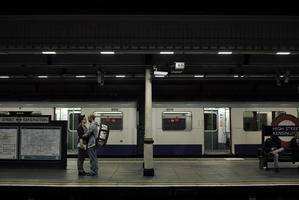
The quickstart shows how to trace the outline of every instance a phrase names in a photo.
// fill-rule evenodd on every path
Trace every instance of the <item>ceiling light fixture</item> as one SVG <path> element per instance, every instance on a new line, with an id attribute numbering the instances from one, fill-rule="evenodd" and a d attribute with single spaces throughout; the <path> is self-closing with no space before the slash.
<path id="1" fill-rule="evenodd" d="M 115 75 L 116 78 L 125 78 L 127 76 L 125 75 Z"/>
<path id="2" fill-rule="evenodd" d="M 292 53 L 288 52 L 276 52 L 276 55 L 290 55 Z"/>
<path id="3" fill-rule="evenodd" d="M 54 51 L 43 51 L 42 54 L 51 55 L 56 54 L 56 52 Z"/>
<path id="4" fill-rule="evenodd" d="M 219 55 L 231 55 L 233 53 L 231 52 L 230 52 L 226 51 L 228 52 L 222 51 L 224 52 L 218 52 Z"/>
<path id="5" fill-rule="evenodd" d="M 204 75 L 202 74 L 197 74 L 199 75 L 194 75 L 194 78 L 204 78 Z"/>
<path id="6" fill-rule="evenodd" d="M 172 51 L 161 51 L 160 54 L 165 55 L 171 55 L 175 53 Z"/>
<path id="7" fill-rule="evenodd" d="M 38 78 L 48 78 L 48 76 L 43 75 L 39 75 L 41 76 L 38 76 Z"/>
<path id="8" fill-rule="evenodd" d="M 101 51 L 100 53 L 103 55 L 112 55 L 116 53 L 113 51 Z"/>
<path id="9" fill-rule="evenodd" d="M 0 79 L 6 79 L 10 78 L 10 76 L 0 76 Z"/>
<path id="10" fill-rule="evenodd" d="M 84 75 L 76 75 L 76 78 L 86 78 L 86 76 Z"/>

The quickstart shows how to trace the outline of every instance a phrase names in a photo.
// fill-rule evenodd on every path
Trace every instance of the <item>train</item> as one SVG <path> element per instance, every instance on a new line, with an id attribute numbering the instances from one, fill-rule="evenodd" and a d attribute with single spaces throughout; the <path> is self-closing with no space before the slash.
<path id="1" fill-rule="evenodd" d="M 152 133 L 154 142 L 153 147 L 153 153 L 155 157 L 163 156 L 174 157 L 200 157 L 204 155 L 210 155 L 255 156 L 262 142 L 261 135 L 262 126 L 271 124 L 272 120 L 282 114 L 290 114 L 296 117 L 298 116 L 298 103 L 294 102 L 198 102 L 156 102 L 154 101 L 152 105 Z M 137 106 L 137 102 L 131 101 L 123 102 L 0 102 L 0 113 L 4 114 L 9 112 L 24 111 L 46 115 L 50 115 L 52 120 L 68 120 L 67 140 L 68 146 L 68 155 L 75 155 L 77 151 L 77 136 L 78 116 L 82 114 L 86 115 L 95 114 L 97 122 L 101 122 L 109 125 L 110 129 L 110 134 L 109 139 L 105 148 L 99 150 L 99 154 L 103 156 L 134 157 L 142 154 L 143 140 L 142 124 L 139 119 L 141 114 Z"/>

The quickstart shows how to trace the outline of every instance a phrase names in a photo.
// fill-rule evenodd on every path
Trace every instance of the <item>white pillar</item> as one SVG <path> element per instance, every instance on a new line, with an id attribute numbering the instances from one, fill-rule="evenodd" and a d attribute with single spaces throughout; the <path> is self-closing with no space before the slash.
<path id="1" fill-rule="evenodd" d="M 145 125 L 144 146 L 144 176 L 154 176 L 153 157 L 153 141 L 154 143 L 152 136 L 152 88 L 151 75 L 151 71 L 150 69 L 146 69 L 145 74 Z"/>

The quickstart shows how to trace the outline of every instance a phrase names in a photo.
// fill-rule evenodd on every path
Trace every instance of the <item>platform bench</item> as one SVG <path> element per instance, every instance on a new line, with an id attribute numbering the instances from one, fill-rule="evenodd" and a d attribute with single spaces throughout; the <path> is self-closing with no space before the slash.
<path id="1" fill-rule="evenodd" d="M 258 149 L 259 168 L 262 169 L 268 170 L 268 162 L 274 162 L 274 155 L 269 152 L 265 151 L 264 143 L 266 138 L 271 136 L 273 135 L 277 135 L 280 137 L 286 138 L 290 140 L 292 138 L 293 138 L 296 132 L 299 131 L 299 127 L 297 126 L 293 126 L 289 129 L 288 128 L 288 126 L 263 126 L 262 133 L 262 145 L 263 147 Z M 282 146 L 286 148 L 283 152 L 279 153 L 279 162 L 291 162 L 294 164 L 295 162 L 299 162 L 299 157 L 293 158 L 293 156 L 292 152 L 290 148 L 290 141 L 285 141 L 282 139 Z M 297 168 L 298 172 L 299 170 L 299 165 Z M 292 131 L 286 131 L 290 129 Z"/>

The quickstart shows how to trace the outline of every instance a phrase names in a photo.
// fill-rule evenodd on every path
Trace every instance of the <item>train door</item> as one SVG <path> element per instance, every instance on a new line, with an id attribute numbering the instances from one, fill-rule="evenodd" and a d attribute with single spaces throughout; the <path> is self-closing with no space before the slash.
<path id="1" fill-rule="evenodd" d="M 230 109 L 228 108 L 204 108 L 204 146 L 205 154 L 229 154 L 231 153 L 230 148 Z"/>
<path id="2" fill-rule="evenodd" d="M 68 154 L 77 154 L 77 142 L 78 138 L 77 134 L 78 122 L 78 118 L 81 114 L 81 109 L 79 108 L 56 108 L 55 111 L 55 119 L 58 120 L 66 120 L 68 121 L 67 136 L 67 142 Z"/>

